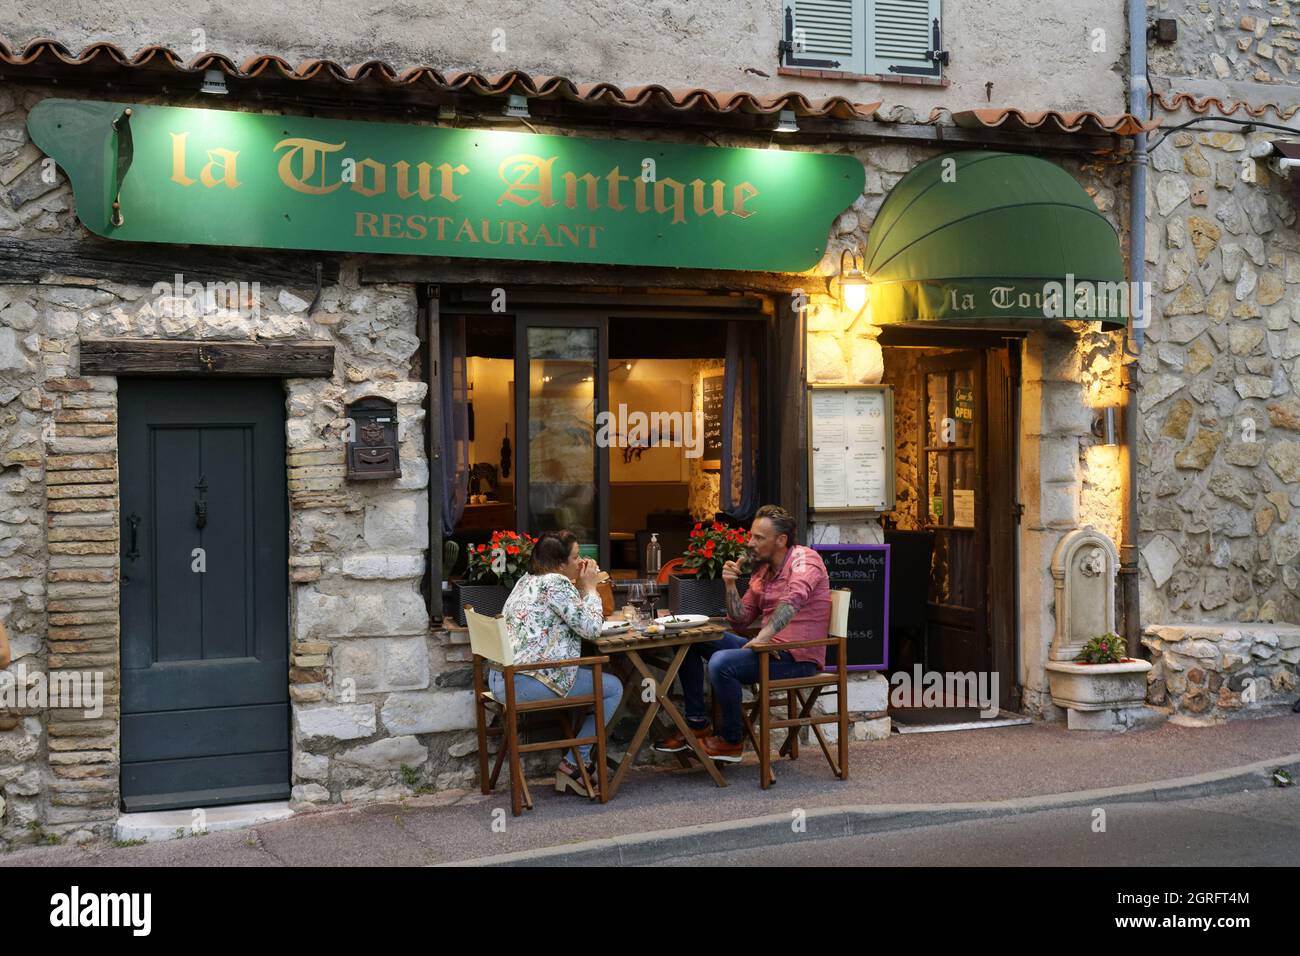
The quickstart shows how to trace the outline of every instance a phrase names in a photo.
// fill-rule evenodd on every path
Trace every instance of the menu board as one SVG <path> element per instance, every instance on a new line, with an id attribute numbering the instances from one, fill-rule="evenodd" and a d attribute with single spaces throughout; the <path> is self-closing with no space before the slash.
<path id="1" fill-rule="evenodd" d="M 702 467 L 707 470 L 717 470 L 721 468 L 722 446 L 722 436 L 725 389 L 725 371 L 702 374 L 703 445 Z"/>
<path id="2" fill-rule="evenodd" d="M 810 388 L 808 401 L 809 463 L 808 491 L 810 510 L 888 511 L 895 507 L 895 460 L 892 385 L 870 385 L 866 386 L 814 386 Z"/>
<path id="3" fill-rule="evenodd" d="M 890 544 L 876 545 L 813 545 L 825 564 L 832 589 L 845 589 L 851 592 L 846 648 L 849 670 L 879 670 L 888 668 L 888 648 L 890 569 Z M 829 648 L 827 658 L 827 670 L 832 669 L 838 663 L 835 648 Z"/>

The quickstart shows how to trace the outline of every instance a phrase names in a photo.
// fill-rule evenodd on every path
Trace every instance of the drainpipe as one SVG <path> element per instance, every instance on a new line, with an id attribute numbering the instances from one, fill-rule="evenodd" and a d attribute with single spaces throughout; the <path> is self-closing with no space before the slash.
<path id="1" fill-rule="evenodd" d="M 1141 322 L 1135 321 L 1132 293 L 1128 333 L 1122 348 L 1122 364 L 1127 403 L 1124 425 L 1128 471 L 1121 540 L 1119 577 L 1122 597 L 1123 630 L 1129 657 L 1140 657 L 1141 622 L 1139 601 L 1138 524 L 1139 359 L 1144 341 L 1144 326 L 1150 319 L 1144 307 Z M 1131 290 L 1136 293 L 1139 302 L 1146 307 L 1145 284 L 1146 191 L 1148 166 L 1147 135 L 1139 132 L 1133 143 L 1130 213 L 1130 254 Z M 1129 112 L 1143 122 L 1148 117 L 1149 91 L 1147 78 L 1147 5 L 1145 0 L 1128 0 L 1129 77 Z"/>

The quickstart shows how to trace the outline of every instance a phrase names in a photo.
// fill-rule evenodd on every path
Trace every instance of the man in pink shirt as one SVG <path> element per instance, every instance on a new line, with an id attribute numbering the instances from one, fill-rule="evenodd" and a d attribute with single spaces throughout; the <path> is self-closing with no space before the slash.
<path id="1" fill-rule="evenodd" d="M 685 717 L 705 752 L 713 759 L 739 763 L 743 750 L 742 686 L 758 683 L 759 659 L 751 647 L 826 638 L 831 608 L 828 574 L 820 555 L 812 549 L 794 543 L 795 521 L 781 506 L 765 505 L 758 510 L 750 530 L 750 547 L 755 567 L 743 597 L 736 586 L 741 569 L 735 562 L 727 562 L 723 568 L 729 623 L 742 629 L 761 619 L 761 631 L 750 640 L 728 630 L 719 641 L 691 645 L 680 670 L 685 703 Z M 771 658 L 769 672 L 772 679 L 808 676 L 825 667 L 825 646 L 777 652 Z M 722 714 L 721 732 L 715 736 L 705 713 L 703 680 L 706 661 L 711 685 Z M 689 749 L 683 734 L 677 732 L 654 747 L 661 752 L 677 752 Z"/>

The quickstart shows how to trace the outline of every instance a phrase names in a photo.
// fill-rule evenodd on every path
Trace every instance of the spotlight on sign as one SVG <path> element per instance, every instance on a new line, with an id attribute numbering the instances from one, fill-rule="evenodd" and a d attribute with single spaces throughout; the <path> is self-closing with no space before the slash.
<path id="1" fill-rule="evenodd" d="M 229 93 L 226 83 L 225 77 L 219 69 L 209 69 L 205 71 L 200 90 L 202 93 L 216 95 L 225 95 Z"/>

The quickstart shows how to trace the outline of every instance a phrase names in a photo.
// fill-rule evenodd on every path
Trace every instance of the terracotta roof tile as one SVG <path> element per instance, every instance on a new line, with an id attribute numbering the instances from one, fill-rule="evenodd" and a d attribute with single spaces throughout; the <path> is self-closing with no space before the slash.
<path id="1" fill-rule="evenodd" d="M 445 73 L 424 65 L 399 71 L 385 61 L 370 60 L 348 67 L 328 59 L 306 59 L 295 65 L 272 53 L 252 56 L 239 65 L 219 53 L 202 53 L 186 63 L 181 56 L 164 46 L 147 46 L 131 55 L 111 43 L 95 42 L 74 53 L 65 45 L 52 39 L 35 39 L 19 50 L 0 40 L 0 67 L 17 68 L 36 76 L 99 75 L 109 72 L 157 71 L 191 76 L 215 68 L 233 80 L 357 86 L 372 84 L 379 88 L 406 89 L 431 93 L 465 93 L 492 98 L 521 93 L 531 99 L 568 101 L 574 103 L 651 111 L 770 115 L 790 108 L 798 115 L 858 121 L 870 118 L 880 103 L 859 104 L 841 96 L 812 99 L 796 92 L 769 95 L 647 85 L 622 88 L 610 83 L 577 83 L 565 77 L 533 75 L 514 70 L 492 75 L 471 71 Z"/>
<path id="2" fill-rule="evenodd" d="M 970 128 L 1001 128 L 1071 133 L 1079 132 L 1094 135 L 1111 135 L 1132 136 L 1156 128 L 1162 122 L 1157 119 L 1143 122 L 1131 114 L 1102 115 L 1091 111 L 1033 111 L 1012 108 L 967 110 L 953 113 L 952 118 L 956 126 Z"/>
<path id="3" fill-rule="evenodd" d="M 58 77 L 81 74 L 98 79 L 109 73 L 195 75 L 214 68 L 232 80 L 320 88 L 334 85 L 375 91 L 406 91 L 447 95 L 460 94 L 499 98 L 519 93 L 533 100 L 557 100 L 587 106 L 635 110 L 650 113 L 678 113 L 771 115 L 791 108 L 798 116 L 897 123 L 919 122 L 911 108 L 897 105 L 881 113 L 881 103 L 856 103 L 842 96 L 812 99 L 799 92 L 764 95 L 693 88 L 674 88 L 653 84 L 623 88 L 608 82 L 576 82 L 562 76 L 531 75 L 517 69 L 489 75 L 475 71 L 443 72 L 425 65 L 399 70 L 383 60 L 367 60 L 349 67 L 328 59 L 308 58 L 295 65 L 274 54 L 253 55 L 239 64 L 219 53 L 201 53 L 188 62 L 167 46 L 145 46 L 132 55 L 108 42 L 94 42 L 75 52 L 56 40 L 41 38 L 18 50 L 0 39 L 0 67 L 16 68 L 35 76 Z M 1154 128 L 1160 121 L 1141 122 L 1129 114 L 1103 115 L 1093 112 L 1032 111 L 1015 108 L 951 111 L 938 107 L 922 124 L 944 125 L 1128 136 Z"/>
<path id="4" fill-rule="evenodd" d="M 1254 106 L 1243 101 L 1225 101 L 1216 97 L 1205 97 L 1198 100 L 1192 93 L 1184 93 L 1157 94 L 1153 97 L 1165 111 L 1176 112 L 1185 107 L 1196 113 L 1205 113 L 1212 109 L 1223 115 L 1231 115 L 1242 109 L 1252 117 L 1258 118 L 1271 110 L 1279 119 L 1288 120 L 1300 109 L 1300 105 L 1284 106 L 1270 102 Z"/>

